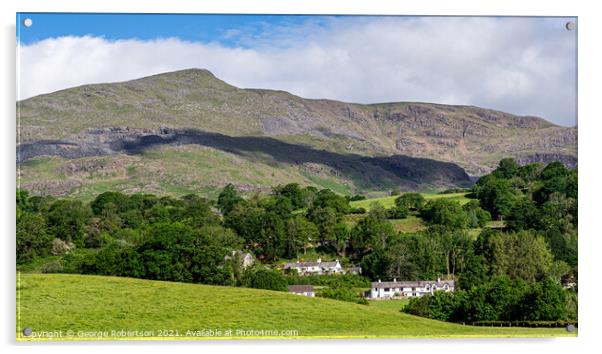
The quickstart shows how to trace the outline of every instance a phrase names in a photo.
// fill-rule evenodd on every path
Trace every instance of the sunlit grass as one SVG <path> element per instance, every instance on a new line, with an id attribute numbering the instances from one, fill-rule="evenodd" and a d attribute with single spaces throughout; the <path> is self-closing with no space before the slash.
<path id="1" fill-rule="evenodd" d="M 77 331 L 93 331 L 132 330 L 153 332 L 156 339 L 160 330 L 178 331 L 182 340 L 188 331 L 200 331 L 210 329 L 225 331 L 230 330 L 296 330 L 295 338 L 436 337 L 504 337 L 515 336 L 530 337 L 575 336 L 562 329 L 473 327 L 436 321 L 413 316 L 395 311 L 396 302 L 362 305 L 321 298 L 311 298 L 279 292 L 241 288 L 154 281 L 115 277 L 45 274 L 17 274 L 17 339 L 22 340 L 32 339 L 21 334 L 22 329 L 28 327 L 37 333 L 41 331 L 61 331 L 73 334 L 59 339 L 78 339 Z M 234 334 L 220 338 L 245 338 Z M 109 336 L 114 339 L 137 339 L 130 337 L 116 338 Z M 193 337 L 198 340 L 207 337 Z"/>

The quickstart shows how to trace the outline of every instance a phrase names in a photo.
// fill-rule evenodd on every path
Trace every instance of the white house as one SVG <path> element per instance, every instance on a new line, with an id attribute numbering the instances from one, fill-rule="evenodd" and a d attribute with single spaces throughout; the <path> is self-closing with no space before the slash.
<path id="1" fill-rule="evenodd" d="M 285 270 L 291 270 L 295 269 L 299 275 L 308 275 L 337 274 L 341 274 L 345 272 L 337 258 L 335 261 L 327 262 L 323 262 L 319 257 L 316 262 L 302 262 L 286 263 L 283 268 Z"/>
<path id="2" fill-rule="evenodd" d="M 455 282 L 452 280 L 443 280 L 438 279 L 435 281 L 398 281 L 395 279 L 391 282 L 373 282 L 369 294 L 369 298 L 374 299 L 385 299 L 405 297 L 418 297 L 427 294 L 431 294 L 436 291 L 444 291 L 449 292 L 454 291 Z"/>
<path id="3" fill-rule="evenodd" d="M 306 296 L 313 297 L 315 296 L 315 291 L 313 286 L 311 285 L 292 285 L 288 286 L 288 292 L 293 294 Z"/>

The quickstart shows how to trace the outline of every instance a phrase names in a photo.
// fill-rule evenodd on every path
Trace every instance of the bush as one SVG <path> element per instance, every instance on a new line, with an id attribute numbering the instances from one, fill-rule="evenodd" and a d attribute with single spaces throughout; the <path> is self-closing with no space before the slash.
<path id="1" fill-rule="evenodd" d="M 340 275 L 310 275 L 306 276 L 290 275 L 285 276 L 288 285 L 310 285 L 334 287 L 364 288 L 370 287 L 371 283 L 369 279 L 360 275 L 348 274 Z"/>
<path id="2" fill-rule="evenodd" d="M 260 289 L 280 291 L 287 291 L 287 282 L 285 277 L 277 271 L 262 267 L 253 267 L 246 270 L 243 276 L 243 283 L 246 287 Z"/>
<path id="3" fill-rule="evenodd" d="M 442 225 L 453 229 L 464 228 L 468 225 L 468 216 L 459 202 L 451 200 L 441 199 L 437 199 L 428 202 L 420 209 L 420 216 L 430 224 L 435 225 Z"/>
<path id="4" fill-rule="evenodd" d="M 452 188 L 448 189 L 438 192 L 438 194 L 449 194 L 462 193 L 466 193 L 470 192 L 470 189 L 464 188 Z"/>
<path id="5" fill-rule="evenodd" d="M 61 262 L 57 260 L 58 261 L 53 261 L 42 265 L 40 269 L 42 273 L 59 273 L 63 272 L 63 266 Z"/>
<path id="6" fill-rule="evenodd" d="M 355 195 L 353 196 L 346 196 L 346 198 L 350 201 L 358 201 L 365 200 L 366 198 L 365 196 L 361 195 Z"/>
<path id="7" fill-rule="evenodd" d="M 94 265 L 95 263 L 95 255 L 97 252 L 96 250 L 86 249 L 76 249 L 64 255 L 62 260 L 63 262 L 63 266 L 62 273 L 87 274 L 94 274 L 89 271 Z"/>
<path id="8" fill-rule="evenodd" d="M 405 207 L 401 207 L 397 206 L 387 210 L 387 218 L 390 219 L 402 219 L 406 218 L 409 214 L 409 209 Z"/>
<path id="9" fill-rule="evenodd" d="M 395 199 L 395 205 L 400 208 L 414 210 L 419 210 L 423 206 L 425 202 L 425 198 L 419 193 L 406 193 Z"/>
<path id="10" fill-rule="evenodd" d="M 317 293 L 317 296 L 327 298 L 333 299 L 341 301 L 351 302 L 366 305 L 368 305 L 368 301 L 364 298 L 360 297 L 357 293 L 352 290 L 348 288 L 340 287 L 333 288 L 327 288 L 323 289 Z"/>
<path id="11" fill-rule="evenodd" d="M 357 207 L 359 208 L 352 208 L 350 212 L 352 214 L 364 214 L 368 211 L 366 209 L 362 207 Z"/>
<path id="12" fill-rule="evenodd" d="M 440 291 L 436 291 L 431 295 L 426 295 L 416 298 L 412 298 L 403 310 L 404 312 L 423 317 L 444 321 L 448 321 L 453 320 L 459 317 L 457 313 L 460 304 L 464 299 L 464 292 L 458 290 L 456 293 L 452 293 Z"/>

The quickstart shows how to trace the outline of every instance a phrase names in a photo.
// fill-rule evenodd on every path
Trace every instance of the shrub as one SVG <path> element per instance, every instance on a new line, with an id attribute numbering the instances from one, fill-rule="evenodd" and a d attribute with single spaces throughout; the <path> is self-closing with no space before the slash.
<path id="1" fill-rule="evenodd" d="M 323 289 L 317 293 L 317 296 L 327 298 L 343 301 L 351 302 L 366 305 L 368 305 L 368 301 L 364 298 L 359 297 L 358 294 L 349 288 L 339 287 L 333 288 L 327 288 Z"/>
<path id="2" fill-rule="evenodd" d="M 287 282 L 284 276 L 278 272 L 264 267 L 251 267 L 246 270 L 243 277 L 243 285 L 252 288 L 269 290 L 282 291 L 287 291 Z"/>
<path id="3" fill-rule="evenodd" d="M 350 212 L 352 214 L 364 214 L 368 211 L 366 209 L 362 207 L 357 207 L 359 208 L 352 208 Z"/>
<path id="4" fill-rule="evenodd" d="M 360 275 L 348 274 L 340 275 L 309 275 L 305 276 L 291 275 L 287 275 L 285 278 L 289 286 L 290 285 L 312 285 L 334 287 L 366 288 L 371 286 L 371 283 L 369 279 Z"/>
<path id="5" fill-rule="evenodd" d="M 409 209 L 405 207 L 401 207 L 397 206 L 387 210 L 387 218 L 390 219 L 402 219 L 406 218 L 409 214 Z"/>
<path id="6" fill-rule="evenodd" d="M 63 270 L 63 266 L 61 262 L 57 260 L 58 261 L 53 261 L 42 265 L 40 269 L 42 273 L 61 273 Z"/>
<path id="7" fill-rule="evenodd" d="M 419 193 L 406 193 L 395 199 L 395 205 L 400 208 L 414 210 L 419 210 L 423 206 L 425 202 L 425 198 Z"/>

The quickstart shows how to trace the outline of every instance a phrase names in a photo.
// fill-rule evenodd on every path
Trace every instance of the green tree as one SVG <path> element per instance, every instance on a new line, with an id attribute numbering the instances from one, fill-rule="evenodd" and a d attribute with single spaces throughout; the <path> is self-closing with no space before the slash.
<path id="1" fill-rule="evenodd" d="M 45 221 L 43 217 L 37 213 L 23 212 L 17 217 L 16 226 L 16 260 L 18 264 L 29 262 L 33 260 L 37 257 L 49 256 L 51 250 L 53 237 L 47 231 Z"/>
<path id="2" fill-rule="evenodd" d="M 528 282 L 534 282 L 545 277 L 548 273 L 552 264 L 553 257 L 543 237 L 537 235 L 530 231 L 522 231 L 515 233 L 503 233 L 486 231 L 481 233 L 478 241 L 481 245 L 481 252 L 486 258 L 490 266 L 490 272 L 491 276 L 507 276 L 513 279 L 522 279 Z"/>
<path id="3" fill-rule="evenodd" d="M 517 175 L 520 167 L 513 158 L 503 158 L 499 163 L 498 167 L 493 173 L 493 174 L 505 179 L 509 179 Z"/>
<path id="4" fill-rule="evenodd" d="M 416 211 L 420 209 L 426 202 L 424 197 L 419 193 L 404 193 L 404 194 L 395 199 L 395 205 L 400 208 L 412 210 Z"/>
<path id="5" fill-rule="evenodd" d="M 310 243 L 318 239 L 319 232 L 315 224 L 311 222 L 302 216 L 297 216 L 287 221 L 287 229 L 286 252 L 285 256 L 289 258 L 297 258 L 300 251 L 302 250 L 304 255 L 307 253 L 307 248 Z"/>
<path id="6" fill-rule="evenodd" d="M 462 319 L 469 322 L 478 321 L 494 321 L 501 320 L 506 321 L 517 320 L 521 313 L 520 304 L 525 294 L 529 287 L 525 282 L 519 279 L 513 280 L 506 277 L 497 277 L 488 282 L 482 284 L 469 290 L 466 297 L 458 310 Z"/>
<path id="7" fill-rule="evenodd" d="M 286 279 L 283 275 L 278 272 L 264 267 L 259 266 L 257 267 L 252 267 L 245 270 L 244 279 L 244 285 L 251 288 L 271 290 L 280 291 L 287 291 L 287 284 Z"/>
<path id="8" fill-rule="evenodd" d="M 350 231 L 346 224 L 342 222 L 340 222 L 335 225 L 334 230 L 334 236 L 335 236 L 333 244 L 334 247 L 338 256 L 344 257 L 346 256 L 346 252 L 351 235 Z"/>
<path id="9" fill-rule="evenodd" d="M 420 211 L 420 214 L 422 218 L 432 225 L 441 225 L 453 229 L 458 229 L 465 228 L 468 223 L 468 217 L 466 213 L 459 202 L 451 200 L 441 199 L 436 199 L 426 203 Z"/>
<path id="10" fill-rule="evenodd" d="M 293 209 L 299 209 L 305 207 L 303 191 L 297 183 L 290 183 L 283 186 L 279 186 L 274 188 L 274 194 L 278 196 L 282 196 L 288 198 L 291 202 Z"/>
<path id="11" fill-rule="evenodd" d="M 335 227 L 339 221 L 336 209 L 332 207 L 319 207 L 317 208 L 312 208 L 308 215 L 308 219 L 312 221 L 317 227 L 319 231 L 319 242 L 321 246 L 325 247 L 334 241 L 336 237 L 335 232 Z"/>
<path id="12" fill-rule="evenodd" d="M 410 299 L 408 305 L 404 308 L 404 312 L 419 316 L 442 321 L 449 321 L 455 319 L 460 304 L 464 299 L 464 292 L 458 290 L 456 293 L 452 293 L 441 291 L 437 291 L 432 294 Z"/>
<path id="13" fill-rule="evenodd" d="M 218 197 L 217 204 L 219 209 L 223 215 L 227 215 L 234 207 L 237 204 L 243 200 L 238 194 L 233 184 L 227 184 L 224 188 Z"/>
<path id="14" fill-rule="evenodd" d="M 532 229 L 536 229 L 540 227 L 541 223 L 541 213 L 534 203 L 529 199 L 524 197 L 517 200 L 510 210 L 510 211 L 506 219 L 506 225 L 509 230 L 516 231 Z"/>
<path id="15" fill-rule="evenodd" d="M 387 210 L 382 207 L 379 203 L 374 203 L 371 207 L 370 211 L 367 216 L 358 222 L 353 231 L 353 241 L 355 249 L 363 253 L 370 250 L 380 249 L 384 249 L 387 247 L 387 243 L 391 236 L 395 235 L 396 233 L 391 223 L 387 218 L 388 216 Z"/>
<path id="16" fill-rule="evenodd" d="M 467 226 L 471 228 L 482 228 L 486 226 L 487 222 L 491 221 L 491 214 L 485 210 L 480 207 L 478 201 L 472 200 L 471 201 L 463 205 L 462 208 L 466 213 L 468 222 Z"/>
<path id="17" fill-rule="evenodd" d="M 558 282 L 551 279 L 546 279 L 541 282 L 534 284 L 529 291 L 525 294 L 520 303 L 520 312 L 525 320 L 542 321 L 552 321 L 562 319 L 568 319 L 566 310 L 567 300 L 567 296 L 566 292 Z"/>
<path id="18" fill-rule="evenodd" d="M 492 217 L 497 218 L 501 218 L 508 215 L 517 197 L 517 191 L 513 188 L 512 184 L 509 180 L 497 178 L 493 175 L 488 175 L 479 179 L 473 190 L 474 193 L 479 200 L 481 207 L 491 213 Z"/>
<path id="19" fill-rule="evenodd" d="M 50 233 L 55 237 L 68 242 L 72 242 L 81 247 L 85 244 L 83 238 L 86 233 L 87 225 L 92 213 L 89 207 L 78 200 L 57 200 L 50 208 L 47 218 L 47 222 Z"/>
<path id="20" fill-rule="evenodd" d="M 195 228 L 197 228 L 208 225 L 215 225 L 219 224 L 219 219 L 212 210 L 210 202 L 193 194 L 189 194 L 181 198 L 185 203 L 182 216 L 185 223 Z"/>
<path id="21" fill-rule="evenodd" d="M 464 269 L 466 256 L 470 248 L 470 238 L 464 230 L 452 230 L 445 227 L 436 226 L 429 228 L 428 235 L 437 241 L 438 245 L 438 250 L 442 253 L 444 260 L 446 273 L 448 279 L 453 278 L 457 270 L 461 271 Z"/>
<path id="22" fill-rule="evenodd" d="M 117 212 L 123 212 L 128 210 L 132 208 L 131 204 L 128 197 L 122 193 L 118 192 L 109 191 L 100 194 L 90 203 L 91 211 L 96 215 L 101 215 L 106 206 L 110 205 L 111 209 Z"/>

